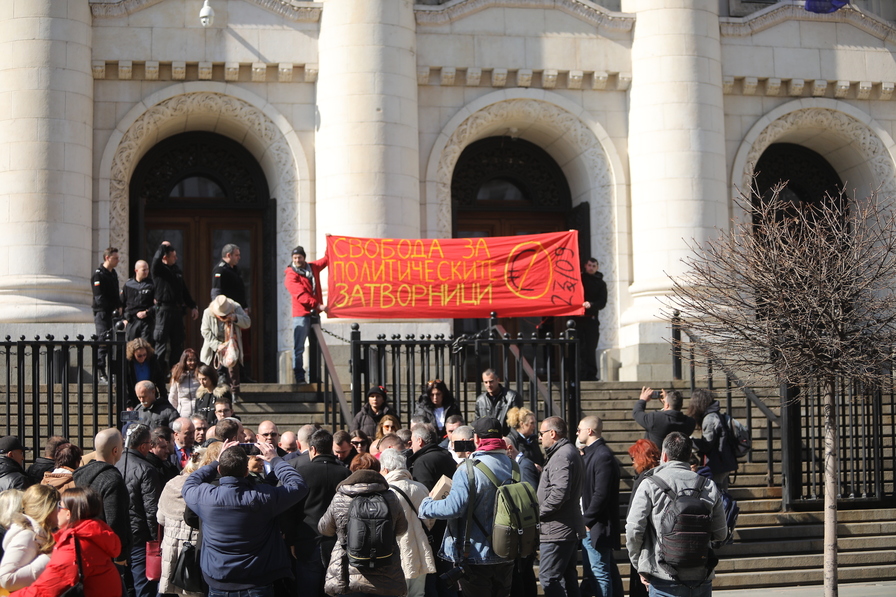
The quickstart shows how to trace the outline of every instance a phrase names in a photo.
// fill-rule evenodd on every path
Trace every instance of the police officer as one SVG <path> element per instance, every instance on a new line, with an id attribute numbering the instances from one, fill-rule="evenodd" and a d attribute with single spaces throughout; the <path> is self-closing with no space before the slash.
<path id="1" fill-rule="evenodd" d="M 92 305 L 97 336 L 102 340 L 111 338 L 111 332 L 113 325 L 113 313 L 119 311 L 120 307 L 118 276 L 115 270 L 119 262 L 119 250 L 114 247 L 108 247 L 103 254 L 104 261 L 94 272 L 91 278 L 93 294 L 93 301 Z M 97 369 L 97 376 L 100 382 L 108 382 L 106 363 L 108 355 L 108 345 L 101 345 L 98 350 Z"/>
<path id="2" fill-rule="evenodd" d="M 183 351 L 185 339 L 185 333 L 183 321 L 183 306 L 191 308 L 191 316 L 194 321 L 199 317 L 198 309 L 186 286 L 181 269 L 176 265 L 177 253 L 169 241 L 163 241 L 152 258 L 151 268 L 156 306 L 156 318 L 153 338 L 156 355 L 164 368 L 170 369 L 172 362 L 177 361 Z"/>
<path id="3" fill-rule="evenodd" d="M 126 281 L 121 293 L 121 299 L 126 327 L 127 342 L 140 337 L 152 343 L 154 323 L 154 287 L 153 282 L 149 275 L 149 264 L 143 260 L 138 260 L 135 265 L 135 276 Z"/>
<path id="4" fill-rule="evenodd" d="M 226 244 L 222 249 L 222 259 L 213 270 L 211 297 L 212 302 L 218 295 L 223 295 L 239 304 L 245 311 L 247 307 L 245 286 L 237 267 L 241 257 L 240 248 L 234 244 Z"/>
<path id="5" fill-rule="evenodd" d="M 211 294 L 211 300 L 214 301 L 217 296 L 222 295 L 239 304 L 248 315 L 250 310 L 247 304 L 245 285 L 237 267 L 241 258 L 241 251 L 239 246 L 229 243 L 222 248 L 222 259 L 213 270 L 213 274 Z M 242 380 L 248 383 L 254 382 L 248 374 L 242 361 L 239 366 L 239 375 Z M 242 330 L 236 329 L 237 333 L 242 334 Z M 227 379 L 228 384 L 233 382 Z"/>

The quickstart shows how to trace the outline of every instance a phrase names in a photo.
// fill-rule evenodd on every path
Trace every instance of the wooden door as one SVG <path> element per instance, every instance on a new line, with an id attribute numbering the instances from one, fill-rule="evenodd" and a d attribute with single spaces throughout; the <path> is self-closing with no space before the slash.
<path id="1" fill-rule="evenodd" d="M 188 290 L 199 307 L 200 319 L 195 321 L 185 316 L 186 334 L 185 347 L 194 348 L 198 353 L 203 345 L 200 333 L 201 314 L 211 301 L 212 269 L 220 262 L 222 246 L 232 242 L 240 247 L 241 257 L 238 267 L 247 290 L 247 309 L 252 320 L 252 326 L 243 332 L 244 362 L 252 379 L 261 379 L 263 314 L 262 258 L 262 233 L 263 217 L 259 212 L 242 210 L 182 210 L 160 211 L 147 209 L 145 215 L 146 245 L 143 253 L 150 259 L 162 241 L 169 240 L 177 251 L 178 259 Z M 181 355 L 172 355 L 173 360 Z"/>

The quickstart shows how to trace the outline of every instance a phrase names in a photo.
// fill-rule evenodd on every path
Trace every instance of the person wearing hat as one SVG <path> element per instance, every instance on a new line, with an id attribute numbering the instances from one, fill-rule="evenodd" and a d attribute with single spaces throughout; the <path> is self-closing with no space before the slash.
<path id="1" fill-rule="evenodd" d="M 216 353 L 220 346 L 230 338 L 234 338 L 239 354 L 239 363 L 228 368 L 220 364 L 217 368 L 220 376 L 227 374 L 230 382 L 231 392 L 236 397 L 239 392 L 239 365 L 243 360 L 243 348 L 241 334 L 236 328 L 243 329 L 250 328 L 251 320 L 249 316 L 239 304 L 224 295 L 218 295 L 203 312 L 201 327 L 201 334 L 204 340 L 200 354 L 201 362 L 214 365 Z"/>
<path id="2" fill-rule="evenodd" d="M 313 314 L 327 311 L 323 304 L 319 278 L 319 274 L 328 266 L 328 256 L 326 252 L 322 259 L 307 263 L 304 247 L 296 246 L 292 252 L 292 261 L 284 270 L 284 284 L 292 299 L 292 310 L 294 334 L 294 351 L 293 370 L 296 384 L 306 384 L 306 379 L 303 358 L 305 343 L 309 333 Z"/>
<path id="3" fill-rule="evenodd" d="M 417 510 L 421 519 L 446 519 L 449 526 L 443 537 L 439 557 L 464 567 L 464 573 L 459 582 L 463 594 L 481 597 L 509 597 L 511 591 L 514 562 L 499 556 L 494 552 L 491 539 L 494 521 L 494 512 L 497 488 L 478 467 L 473 469 L 474 479 L 472 495 L 466 466 L 460 466 L 453 475 L 450 493 L 445 499 L 435 500 L 425 497 Z M 474 440 L 477 449 L 470 457 L 483 464 L 502 483 L 511 478 L 513 463 L 506 453 L 506 447 L 502 434 L 502 423 L 494 417 L 482 417 L 473 422 Z M 467 526 L 467 513 L 469 507 L 473 507 L 473 519 L 477 522 L 471 525 L 469 544 L 464 537 Z"/>
<path id="4" fill-rule="evenodd" d="M 35 482 L 27 476 L 23 465 L 25 448 L 16 436 L 5 436 L 0 439 L 0 491 L 11 489 L 17 489 L 24 490 Z"/>
<path id="5" fill-rule="evenodd" d="M 394 411 L 388 404 L 388 396 L 384 387 L 380 386 L 376 386 L 369 389 L 367 393 L 367 403 L 363 405 L 354 418 L 350 429 L 359 429 L 365 433 L 368 437 L 375 437 L 377 426 L 383 417 L 390 414 L 395 415 Z"/>

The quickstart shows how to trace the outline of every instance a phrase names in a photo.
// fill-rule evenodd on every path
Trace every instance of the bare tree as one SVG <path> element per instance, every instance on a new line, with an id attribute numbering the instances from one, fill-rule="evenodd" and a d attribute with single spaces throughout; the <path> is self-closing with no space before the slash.
<path id="1" fill-rule="evenodd" d="M 811 203 L 788 200 L 784 184 L 780 184 L 764 199 L 742 197 L 737 203 L 747 217 L 735 220 L 730 230 L 721 231 L 718 239 L 692 247 L 695 256 L 684 260 L 690 271 L 682 277 L 673 279 L 674 293 L 667 306 L 680 310 L 683 321 L 701 339 L 702 349 L 730 368 L 749 377 L 802 386 L 817 382 L 823 387 L 825 488 L 824 493 L 824 577 L 826 597 L 837 597 L 837 490 L 839 444 L 835 396 L 838 378 L 873 386 L 891 383 L 889 371 L 896 334 L 896 216 L 889 201 L 886 205 L 875 195 L 861 201 L 852 201 L 846 196 L 826 197 Z"/>

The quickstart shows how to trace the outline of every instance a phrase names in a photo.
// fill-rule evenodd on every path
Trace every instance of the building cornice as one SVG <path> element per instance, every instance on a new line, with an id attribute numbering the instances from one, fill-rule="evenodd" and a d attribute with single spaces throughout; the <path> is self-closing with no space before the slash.
<path id="1" fill-rule="evenodd" d="M 302 2 L 295 0 L 244 0 L 247 2 L 277 13 L 294 22 L 319 22 L 323 5 L 318 2 Z M 114 18 L 126 16 L 159 3 L 163 0 L 90 0 L 91 13 L 94 18 Z"/>
<path id="2" fill-rule="evenodd" d="M 417 26 L 444 26 L 489 8 L 522 8 L 559 10 L 603 30 L 610 32 L 631 32 L 635 22 L 634 14 L 612 12 L 587 0 L 453 0 L 441 5 L 419 5 L 414 7 Z"/>
<path id="3" fill-rule="evenodd" d="M 831 14 L 820 14 L 806 11 L 802 2 L 778 3 L 743 18 L 720 18 L 721 37 L 748 37 L 788 21 L 843 23 L 849 24 L 881 40 L 896 43 L 896 28 L 893 23 L 857 8 L 851 4 Z"/>

